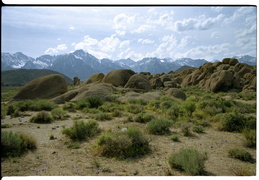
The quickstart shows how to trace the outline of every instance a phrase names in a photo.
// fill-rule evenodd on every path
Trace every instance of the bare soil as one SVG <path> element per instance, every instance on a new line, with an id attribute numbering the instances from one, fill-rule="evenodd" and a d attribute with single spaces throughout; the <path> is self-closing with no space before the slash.
<path id="1" fill-rule="evenodd" d="M 170 168 L 167 161 L 170 154 L 178 152 L 180 148 L 189 147 L 195 148 L 201 152 L 208 152 L 208 159 L 205 164 L 205 175 L 216 176 L 234 176 L 237 169 L 244 167 L 248 168 L 253 171 L 255 176 L 256 163 L 243 162 L 239 160 L 228 157 L 228 149 L 235 147 L 242 148 L 249 152 L 256 158 L 256 149 L 246 148 L 243 143 L 243 135 L 240 133 L 233 133 L 220 131 L 212 127 L 206 128 L 205 133 L 200 134 L 192 132 L 192 136 L 187 137 L 182 134 L 180 129 L 172 128 L 171 131 L 179 134 L 179 142 L 175 142 L 170 139 L 170 135 L 152 135 L 145 132 L 146 124 L 135 123 L 133 122 L 125 123 L 126 117 L 115 118 L 109 121 L 98 122 L 102 131 L 100 134 L 82 143 L 79 149 L 68 149 L 66 143 L 70 140 L 61 133 L 63 128 L 72 126 L 75 117 L 78 119 L 86 121 L 90 118 L 89 114 L 84 114 L 80 112 L 73 113 L 69 113 L 70 117 L 66 120 L 59 121 L 49 124 L 41 124 L 29 123 L 29 118 L 36 112 L 28 112 L 30 116 L 14 118 L 7 116 L 0 122 L 3 124 L 12 124 L 11 128 L 1 129 L 16 132 L 22 132 L 34 136 L 38 142 L 38 148 L 32 152 L 30 151 L 20 157 L 6 159 L 1 162 L 2 167 L 1 170 L 2 176 L 98 176 L 156 176 L 163 176 L 167 175 L 186 176 L 187 174 Z M 99 135 L 106 131 L 121 131 L 122 128 L 126 128 L 131 126 L 137 126 L 141 128 L 149 138 L 152 151 L 148 154 L 142 157 L 131 159 L 121 160 L 114 158 L 105 158 L 95 153 L 94 148 Z M 55 139 L 50 141 L 50 135 L 54 135 Z"/>

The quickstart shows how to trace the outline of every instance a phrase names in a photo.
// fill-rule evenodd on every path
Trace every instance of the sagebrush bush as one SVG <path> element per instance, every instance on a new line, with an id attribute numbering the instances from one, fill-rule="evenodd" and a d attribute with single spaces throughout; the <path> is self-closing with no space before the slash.
<path id="1" fill-rule="evenodd" d="M 204 129 L 205 130 L 203 126 L 199 125 L 193 126 L 193 129 L 192 130 L 197 133 L 204 133 Z"/>
<path id="2" fill-rule="evenodd" d="M 173 134 L 170 136 L 171 140 L 173 140 L 175 142 L 179 142 L 179 135 L 177 134 Z"/>
<path id="3" fill-rule="evenodd" d="M 81 100 L 77 102 L 76 103 L 76 109 L 77 109 L 81 110 L 85 108 L 89 108 L 90 107 L 90 103 L 86 100 Z"/>
<path id="4" fill-rule="evenodd" d="M 187 148 L 182 148 L 178 153 L 170 155 L 169 158 L 168 162 L 171 168 L 174 168 L 185 172 L 191 175 L 202 175 L 204 171 L 204 164 L 207 159 L 207 155 L 205 153 L 201 153 L 196 150 L 197 149 Z"/>
<path id="5" fill-rule="evenodd" d="M 15 112 L 15 108 L 14 105 L 8 105 L 7 108 L 7 112 L 6 113 L 7 115 L 11 115 Z"/>
<path id="6" fill-rule="evenodd" d="M 196 110 L 196 104 L 193 102 L 187 102 L 183 104 L 182 105 L 182 106 L 186 112 L 189 117 L 191 117 L 193 112 Z"/>
<path id="7" fill-rule="evenodd" d="M 139 128 L 132 127 L 127 130 L 128 131 L 118 133 L 114 132 L 111 132 L 104 134 L 98 138 L 97 145 L 98 152 L 103 156 L 107 157 L 111 157 L 126 158 L 139 156 L 147 154 L 150 150 L 148 139 L 144 136 L 142 132 Z"/>
<path id="8" fill-rule="evenodd" d="M 70 138 L 70 139 L 78 141 L 82 141 L 87 139 L 88 138 L 92 137 L 100 131 L 99 126 L 97 122 L 93 120 L 89 120 L 88 122 L 80 121 L 74 121 L 74 123 L 72 127 L 68 128 L 62 130 L 62 134 L 64 134 Z"/>
<path id="9" fill-rule="evenodd" d="M 37 148 L 37 140 L 32 136 L 24 133 L 20 133 L 22 134 L 19 134 L 21 139 L 23 140 L 21 141 L 23 141 L 21 145 L 23 149 L 26 149 L 33 150 Z"/>
<path id="10" fill-rule="evenodd" d="M 251 154 L 248 152 L 242 149 L 237 148 L 233 148 L 228 150 L 228 155 L 233 158 L 240 159 L 238 160 L 249 162 L 253 162 L 254 160 Z"/>
<path id="11" fill-rule="evenodd" d="M 108 114 L 109 113 L 99 112 L 95 114 L 94 117 L 95 119 L 101 121 L 110 120 L 113 118 Z"/>
<path id="12" fill-rule="evenodd" d="M 133 121 L 141 123 L 146 123 L 150 121 L 155 118 L 154 115 L 146 113 L 140 113 L 136 115 L 133 119 Z"/>
<path id="13" fill-rule="evenodd" d="M 125 107 L 128 112 L 135 114 L 137 114 L 145 111 L 143 106 L 138 104 L 128 104 L 130 105 L 126 105 Z"/>
<path id="14" fill-rule="evenodd" d="M 245 146 L 250 147 L 256 147 L 256 130 L 245 129 L 243 132 L 243 135 L 245 139 Z"/>
<path id="15" fill-rule="evenodd" d="M 20 110 L 21 111 L 40 111 L 44 110 L 46 111 L 50 111 L 58 106 L 54 103 L 47 100 L 41 99 L 43 100 L 27 100 L 15 103 L 14 106 Z"/>
<path id="16" fill-rule="evenodd" d="M 169 119 L 174 119 L 178 118 L 180 114 L 180 110 L 179 106 L 175 105 L 177 106 L 174 106 L 170 107 L 167 111 L 167 115 L 171 118 Z"/>
<path id="17" fill-rule="evenodd" d="M 18 156 L 27 151 L 28 150 L 33 150 L 37 148 L 37 142 L 35 138 L 29 135 L 22 133 L 20 134 L 14 133 L 11 131 L 1 131 L 1 157 L 11 157 Z"/>
<path id="18" fill-rule="evenodd" d="M 129 103 L 143 105 L 144 106 L 148 104 L 148 102 L 146 100 L 142 99 L 128 99 L 128 101 Z"/>
<path id="19" fill-rule="evenodd" d="M 154 119 L 150 121 L 147 124 L 147 130 L 150 132 L 148 133 L 160 135 L 166 134 L 170 132 L 169 128 L 172 126 L 172 121 L 165 119 Z"/>
<path id="20" fill-rule="evenodd" d="M 30 118 L 30 122 L 35 123 L 44 123 L 42 124 L 47 123 L 52 123 L 54 121 L 51 115 L 49 115 L 51 114 L 45 111 L 40 111 L 42 112 L 39 112 L 35 115 Z"/>
<path id="21" fill-rule="evenodd" d="M 105 101 L 101 98 L 97 96 L 90 96 L 92 97 L 88 97 L 86 100 L 89 104 L 89 108 L 97 108 L 103 104 L 104 102 Z"/>
<path id="22" fill-rule="evenodd" d="M 51 113 L 52 117 L 56 120 L 62 120 L 66 118 L 67 116 L 66 111 L 62 110 L 64 109 L 58 108 L 56 108 L 52 110 Z"/>
<path id="23" fill-rule="evenodd" d="M 245 117 L 241 114 L 237 112 L 230 112 L 232 113 L 227 113 L 222 115 L 221 117 L 221 121 L 219 122 L 221 122 L 222 130 L 228 131 L 231 132 L 235 131 L 236 132 L 241 132 L 245 127 Z"/>
<path id="24" fill-rule="evenodd" d="M 76 104 L 71 102 L 67 102 L 69 103 L 65 103 L 62 108 L 64 108 L 62 109 L 70 112 L 76 112 Z"/>
<path id="25" fill-rule="evenodd" d="M 112 111 L 112 116 L 115 117 L 120 117 L 124 114 L 119 110 L 117 109 L 114 109 L 113 113 Z"/>

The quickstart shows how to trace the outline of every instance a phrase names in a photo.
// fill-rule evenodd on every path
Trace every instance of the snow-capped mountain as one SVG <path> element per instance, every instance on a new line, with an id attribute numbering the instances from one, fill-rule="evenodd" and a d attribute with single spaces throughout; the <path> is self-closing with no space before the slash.
<path id="1" fill-rule="evenodd" d="M 179 68 L 183 66 L 199 67 L 208 61 L 204 59 L 200 59 L 182 58 L 174 60 L 170 58 L 163 58 L 163 59 L 154 57 L 144 58 L 137 62 L 130 59 L 122 59 L 114 61 L 109 59 L 98 59 L 92 55 L 82 50 L 75 50 L 77 51 L 68 54 L 56 55 L 43 55 L 35 59 L 31 57 L 27 56 L 20 52 L 14 54 L 6 53 L 1 53 L 1 70 L 24 69 L 48 69 L 56 71 L 65 75 L 71 78 L 78 77 L 83 81 L 93 74 L 99 72 L 101 72 L 105 74 L 113 70 L 118 69 L 131 69 L 136 72 L 150 72 L 151 74 L 166 73 L 171 71 L 175 71 Z M 256 58 L 251 56 L 246 55 L 244 56 L 235 56 L 240 62 L 245 63 L 252 65 L 256 65 Z"/>

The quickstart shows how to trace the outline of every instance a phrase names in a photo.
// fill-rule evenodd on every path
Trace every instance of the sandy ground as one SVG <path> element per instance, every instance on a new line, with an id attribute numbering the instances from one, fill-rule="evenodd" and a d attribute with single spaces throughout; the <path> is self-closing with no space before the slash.
<path id="1" fill-rule="evenodd" d="M 79 149 L 68 149 L 65 143 L 69 139 L 60 133 L 64 127 L 70 127 L 73 123 L 73 117 L 82 117 L 80 120 L 88 121 L 89 115 L 79 112 L 75 113 L 70 113 L 71 117 L 66 120 L 60 121 L 56 121 L 51 124 L 39 124 L 29 123 L 30 116 L 11 118 L 8 116 L 0 122 L 3 124 L 9 124 L 14 125 L 10 128 L 1 129 L 6 131 L 23 132 L 34 136 L 38 142 L 38 149 L 32 152 L 30 151 L 20 157 L 8 159 L 1 162 L 2 167 L 1 172 L 2 176 L 93 176 L 161 176 L 169 175 L 184 176 L 188 175 L 170 168 L 167 162 L 169 155 L 176 152 L 181 148 L 186 147 L 191 147 L 195 148 L 201 152 L 208 152 L 208 159 L 205 164 L 206 174 L 212 176 L 235 176 L 234 171 L 241 167 L 246 167 L 251 169 L 255 173 L 256 164 L 245 162 L 228 157 L 227 150 L 234 147 L 238 147 L 246 150 L 252 154 L 256 159 L 256 150 L 244 147 L 243 142 L 243 135 L 239 133 L 222 132 L 212 127 L 206 128 L 205 133 L 199 134 L 195 133 L 190 137 L 183 136 L 179 129 L 173 127 L 170 131 L 178 133 L 180 142 L 175 142 L 170 139 L 170 136 L 151 135 L 145 132 L 150 140 L 152 152 L 140 158 L 133 159 L 119 160 L 115 158 L 106 158 L 95 154 L 94 147 L 99 135 L 107 130 L 119 131 L 123 128 L 133 126 L 137 126 L 145 130 L 146 124 L 134 123 L 135 122 L 125 123 L 126 117 L 116 118 L 110 121 L 98 122 L 102 130 L 100 134 L 81 144 Z M 56 139 L 52 140 L 49 138 L 52 133 Z M 36 112 L 27 112 L 31 115 Z"/>

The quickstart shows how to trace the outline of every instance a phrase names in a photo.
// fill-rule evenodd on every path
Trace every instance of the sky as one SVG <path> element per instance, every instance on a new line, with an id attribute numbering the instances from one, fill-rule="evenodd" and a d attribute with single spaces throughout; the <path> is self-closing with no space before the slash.
<path id="1" fill-rule="evenodd" d="M 146 57 L 171 58 L 173 59 L 182 58 L 205 59 L 210 61 L 215 60 L 220 60 L 226 57 L 240 56 L 245 55 L 256 56 L 256 33 L 257 29 L 256 20 L 257 15 L 255 6 L 60 6 L 56 7 L 52 6 L 2 6 L 1 42 L 2 52 L 8 52 L 12 54 L 18 52 L 22 52 L 27 55 L 35 58 L 45 54 L 55 55 L 62 54 L 66 54 L 81 49 L 93 55 L 98 59 L 107 58 L 114 60 L 130 58 L 136 61 L 140 60 Z"/>

